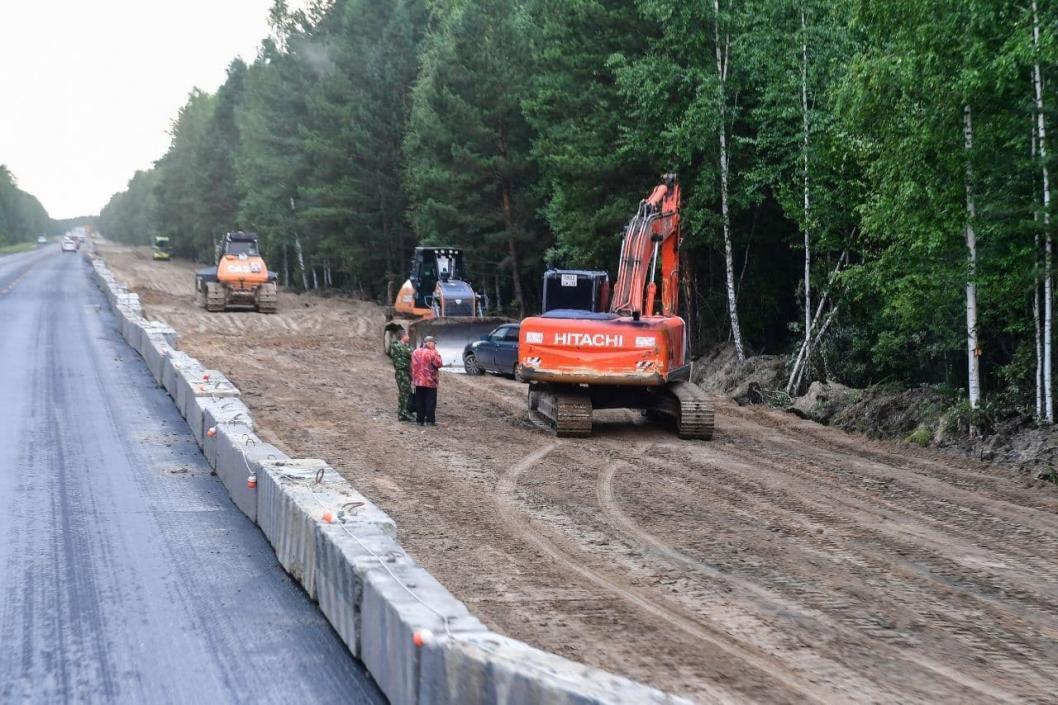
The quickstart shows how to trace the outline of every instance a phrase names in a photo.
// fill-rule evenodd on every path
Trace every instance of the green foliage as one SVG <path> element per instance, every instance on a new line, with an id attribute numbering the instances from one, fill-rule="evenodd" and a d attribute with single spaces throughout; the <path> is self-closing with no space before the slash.
<path id="1" fill-rule="evenodd" d="M 730 155 L 730 213 L 738 303 L 744 338 L 753 350 L 794 351 L 804 334 L 803 232 L 811 238 L 813 307 L 827 289 L 835 316 L 810 362 L 810 376 L 858 385 L 931 383 L 961 388 L 966 375 L 966 186 L 969 181 L 976 205 L 978 329 L 989 419 L 1022 412 L 1034 402 L 1035 346 L 1031 302 L 1040 271 L 1040 161 L 1031 155 L 1032 62 L 1042 61 L 1049 126 L 1058 131 L 1058 94 L 1047 80 L 1058 63 L 1058 7 L 1041 3 L 1041 48 L 1036 56 L 1028 7 L 977 0 L 722 0 L 718 3 L 675 0 L 332 0 L 292 12 L 279 0 L 271 11 L 272 31 L 249 66 L 236 60 L 215 96 L 194 90 L 172 124 L 170 147 L 151 170 L 137 173 L 100 214 L 104 233 L 125 242 L 148 243 L 155 234 L 171 235 L 177 253 L 205 258 L 222 232 L 237 228 L 259 231 L 272 267 L 291 272 L 291 283 L 323 281 L 379 299 L 403 278 L 410 249 L 417 243 L 460 245 L 467 251 L 475 284 L 513 312 L 533 309 L 544 264 L 615 269 L 620 229 L 662 172 L 678 172 L 684 191 L 682 266 L 685 308 L 697 349 L 725 341 L 729 334 L 720 212 L 719 131 L 724 130 Z M 0 244 L 14 226 L 24 233 L 26 217 L 0 208 Z M 966 105 L 973 111 L 974 147 L 964 150 L 962 123 Z M 715 56 L 717 40 L 729 66 L 721 92 Z M 295 271 L 294 243 L 303 248 L 306 272 Z M 0 204 L 17 199 L 0 178 Z M 1056 175 L 1055 146 L 1048 145 L 1052 182 Z M 829 279 L 839 260 L 849 263 L 832 283 Z M 803 207 L 807 166 L 811 208 Z"/>
<path id="2" fill-rule="evenodd" d="M 6 166 L 0 163 L 0 246 L 11 245 L 21 242 L 30 241 L 51 230 L 51 221 L 45 209 L 35 197 L 19 189 L 15 177 Z"/>
<path id="3" fill-rule="evenodd" d="M 408 187 L 413 200 L 410 216 L 414 228 L 425 243 L 462 246 L 474 265 L 508 270 L 517 311 L 525 312 L 523 269 L 527 261 L 538 264 L 543 254 L 545 233 L 538 222 L 539 196 L 530 128 L 520 105 L 530 94 L 533 58 L 527 38 L 531 25 L 521 6 L 508 0 L 481 0 L 455 3 L 440 13 L 439 26 L 426 38 L 420 73 L 412 93 L 412 107 L 405 143 Z"/>

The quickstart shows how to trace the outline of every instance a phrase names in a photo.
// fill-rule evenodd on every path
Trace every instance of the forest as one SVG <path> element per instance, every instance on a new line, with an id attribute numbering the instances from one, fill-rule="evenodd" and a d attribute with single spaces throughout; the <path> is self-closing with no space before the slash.
<path id="1" fill-rule="evenodd" d="M 1050 199 L 1056 93 L 1047 80 L 1056 67 L 1058 7 L 1038 0 L 499 0 L 328 0 L 294 12 L 278 0 L 271 11 L 272 30 L 250 64 L 236 58 L 216 93 L 193 90 L 171 124 L 171 145 L 149 170 L 137 172 L 101 211 L 101 230 L 110 238 L 139 245 L 168 234 L 178 255 L 210 260 L 215 240 L 232 229 L 257 231 L 283 283 L 301 289 L 333 288 L 381 301 L 404 279 L 411 250 L 418 243 L 461 246 L 468 254 L 473 284 L 489 293 L 493 307 L 512 315 L 530 314 L 539 303 L 541 274 L 547 266 L 615 269 L 622 228 L 662 173 L 676 172 L 683 188 L 681 263 L 684 312 L 696 351 L 731 342 L 739 358 L 764 352 L 790 356 L 789 394 L 820 378 L 857 386 L 884 383 L 937 386 L 974 410 L 1053 422 L 1053 244 Z"/>
<path id="2" fill-rule="evenodd" d="M 6 166 L 0 163 L 0 249 L 5 247 L 35 240 L 37 237 L 52 232 L 53 224 L 47 212 L 37 198 L 23 191 L 18 187 L 16 178 Z"/>

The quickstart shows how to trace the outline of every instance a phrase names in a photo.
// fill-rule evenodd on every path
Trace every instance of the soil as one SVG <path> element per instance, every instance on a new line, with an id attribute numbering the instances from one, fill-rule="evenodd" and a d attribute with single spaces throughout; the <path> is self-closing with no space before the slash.
<path id="1" fill-rule="evenodd" d="M 241 389 L 263 436 L 295 457 L 324 457 L 398 522 L 401 543 L 492 629 L 543 648 L 705 703 L 1053 703 L 1058 662 L 1058 493 L 1018 472 L 940 451 L 869 439 L 766 408 L 718 400 L 718 431 L 713 442 L 687 442 L 631 412 L 597 413 L 591 439 L 559 439 L 527 420 L 524 385 L 501 377 L 442 376 L 436 429 L 397 422 L 393 372 L 381 349 L 382 308 L 353 300 L 281 293 L 277 315 L 246 313 L 208 314 L 194 305 L 190 264 L 150 262 L 146 251 L 102 245 L 109 267 L 141 296 L 149 316 L 165 319 L 182 334 L 181 348 L 230 376 Z"/>

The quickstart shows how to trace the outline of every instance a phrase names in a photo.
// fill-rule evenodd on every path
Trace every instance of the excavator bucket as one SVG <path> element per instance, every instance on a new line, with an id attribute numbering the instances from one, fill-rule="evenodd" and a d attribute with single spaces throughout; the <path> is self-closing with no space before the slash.
<path id="1" fill-rule="evenodd" d="M 454 371 L 463 372 L 463 353 L 466 346 L 488 334 L 498 326 L 511 321 L 505 317 L 485 317 L 483 318 L 460 318 L 426 319 L 412 322 L 407 326 L 412 346 L 417 348 L 428 335 L 434 337 L 437 351 L 441 354 L 445 368 Z"/>

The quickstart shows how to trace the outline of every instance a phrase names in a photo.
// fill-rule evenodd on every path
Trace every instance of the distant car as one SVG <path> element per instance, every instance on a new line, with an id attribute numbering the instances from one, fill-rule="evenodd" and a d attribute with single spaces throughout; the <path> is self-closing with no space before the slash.
<path id="1" fill-rule="evenodd" d="M 44 236 L 39 236 L 36 241 L 38 245 L 42 245 L 47 243 L 47 238 Z"/>
<path id="2" fill-rule="evenodd" d="M 72 252 L 76 253 L 77 249 L 77 243 L 70 239 L 64 238 L 61 243 L 61 251 L 65 253 L 66 252 Z"/>
<path id="3" fill-rule="evenodd" d="M 505 324 L 496 328 L 489 334 L 465 347 L 463 355 L 464 368 L 467 374 L 476 375 L 492 372 L 515 377 L 518 357 L 519 324 Z"/>

